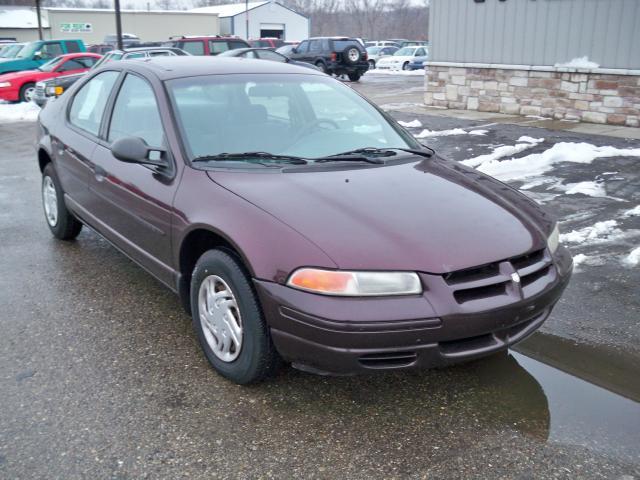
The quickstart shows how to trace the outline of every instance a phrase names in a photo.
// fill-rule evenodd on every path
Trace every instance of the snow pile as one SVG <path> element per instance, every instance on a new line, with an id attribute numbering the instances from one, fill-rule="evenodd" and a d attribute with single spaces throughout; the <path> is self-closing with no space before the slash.
<path id="1" fill-rule="evenodd" d="M 491 154 L 485 159 L 477 158 L 463 161 L 466 165 L 475 166 L 481 171 L 503 181 L 518 180 L 529 177 L 542 175 L 552 169 L 555 163 L 568 162 L 590 164 L 597 158 L 622 156 L 627 157 L 640 157 L 640 148 L 630 149 L 621 149 L 610 146 L 599 147 L 586 143 L 561 142 L 541 153 L 531 154 L 524 157 L 500 161 L 495 158 L 491 158 Z"/>
<path id="2" fill-rule="evenodd" d="M 564 63 L 557 63 L 553 66 L 558 67 L 575 68 L 588 69 L 592 69 L 599 68 L 599 64 L 596 63 L 589 60 L 587 55 L 582 57 L 575 58 L 568 62 Z"/>
<path id="3" fill-rule="evenodd" d="M 31 122 L 36 120 L 41 109 L 35 103 L 29 102 L 25 103 L 13 104 L 0 104 L 0 124 L 19 122 Z"/>
<path id="4" fill-rule="evenodd" d="M 618 222 L 615 220 L 607 220 L 598 222 L 591 226 L 588 226 L 578 230 L 574 230 L 568 233 L 560 235 L 560 242 L 565 243 L 570 243 L 586 245 L 590 245 L 603 243 L 618 240 L 628 235 L 618 228 Z"/>
<path id="5" fill-rule="evenodd" d="M 634 208 L 626 211 L 622 214 L 623 219 L 624 218 L 636 216 L 640 216 L 640 205 L 639 205 Z"/>
<path id="6" fill-rule="evenodd" d="M 463 160 L 462 163 L 471 167 L 478 167 L 488 163 L 494 162 L 502 158 L 519 153 L 544 141 L 544 138 L 536 139 L 526 136 L 522 136 L 516 141 L 525 143 L 518 143 L 512 146 L 505 145 L 497 147 L 491 153 L 472 158 L 467 160 Z"/>
<path id="7" fill-rule="evenodd" d="M 578 254 L 573 257 L 573 260 L 574 266 L 577 266 L 583 263 L 589 258 L 587 255 L 583 254 Z"/>
<path id="8" fill-rule="evenodd" d="M 438 131 L 432 131 L 425 129 L 421 132 L 414 135 L 417 138 L 426 138 L 443 136 L 462 135 L 474 135 L 476 136 L 481 135 L 485 135 L 487 132 L 487 130 L 473 130 L 468 132 L 463 129 L 459 128 L 446 130 Z"/>
<path id="9" fill-rule="evenodd" d="M 568 184 L 558 188 L 564 189 L 566 194 L 570 195 L 573 194 L 581 194 L 593 197 L 606 197 L 606 193 L 605 188 L 603 183 L 599 183 L 592 181 L 582 181 L 584 182 L 572 183 Z"/>
<path id="10" fill-rule="evenodd" d="M 417 119 L 415 119 L 409 122 L 399 121 L 398 122 L 399 124 L 404 127 L 409 128 L 418 128 L 422 127 L 422 123 Z"/>
<path id="11" fill-rule="evenodd" d="M 637 266 L 640 262 L 640 247 L 638 247 L 633 250 L 625 257 L 622 259 L 622 263 L 627 266 L 632 267 Z"/>
<path id="12" fill-rule="evenodd" d="M 390 75 L 396 75 L 417 76 L 425 76 L 425 70 L 407 70 L 377 69 L 367 70 L 367 74 Z"/>

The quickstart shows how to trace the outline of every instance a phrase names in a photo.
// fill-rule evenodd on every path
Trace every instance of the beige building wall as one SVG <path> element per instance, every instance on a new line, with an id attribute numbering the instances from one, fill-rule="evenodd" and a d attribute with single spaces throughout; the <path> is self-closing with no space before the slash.
<path id="1" fill-rule="evenodd" d="M 170 36 L 187 35 L 217 35 L 220 31 L 218 14 L 172 11 L 122 11 L 122 25 L 123 33 L 135 34 L 143 41 L 159 41 L 168 40 Z M 75 38 L 83 40 L 87 44 L 103 43 L 105 35 L 116 33 L 114 11 L 89 9 L 47 9 L 50 28 L 46 33 L 47 38 Z"/>
<path id="2" fill-rule="evenodd" d="M 33 29 L 29 28 L 20 29 L 0 28 L 0 37 L 16 38 L 17 42 L 28 42 L 38 40 L 38 33 L 37 29 Z M 44 34 L 45 38 L 49 38 L 48 29 L 44 29 Z"/>

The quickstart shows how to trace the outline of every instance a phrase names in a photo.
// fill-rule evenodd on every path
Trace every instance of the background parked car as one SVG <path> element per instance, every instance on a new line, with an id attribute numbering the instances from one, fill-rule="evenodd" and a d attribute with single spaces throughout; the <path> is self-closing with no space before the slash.
<path id="1" fill-rule="evenodd" d="M 291 59 L 312 64 L 328 74 L 342 75 L 346 74 L 351 81 L 358 81 L 363 74 L 368 70 L 369 66 L 367 59 L 367 53 L 362 43 L 357 39 L 346 37 L 316 37 L 301 42 L 292 52 L 290 56 Z"/>
<path id="2" fill-rule="evenodd" d="M 92 68 L 97 68 L 110 61 L 135 59 L 160 56 L 180 56 L 189 55 L 188 53 L 176 48 L 160 46 L 158 47 L 141 47 L 119 50 L 112 50 L 96 62 Z M 49 98 L 59 96 L 80 78 L 84 75 L 84 72 L 71 75 L 67 75 L 36 83 L 36 87 L 32 99 L 38 105 L 43 106 Z"/>
<path id="3" fill-rule="evenodd" d="M 418 70 L 423 69 L 425 68 L 425 64 L 428 60 L 428 55 L 424 55 L 426 56 L 420 56 L 416 57 L 410 62 L 408 66 L 408 70 Z"/>
<path id="4" fill-rule="evenodd" d="M 28 70 L 0 75 L 0 99 L 7 101 L 30 101 L 34 94 L 36 82 L 41 81 L 60 76 L 66 73 L 71 74 L 83 73 L 93 66 L 101 57 L 100 55 L 86 52 L 85 53 L 69 54 L 59 56 L 34 70 Z"/>
<path id="5" fill-rule="evenodd" d="M 15 58 L 23 47 L 27 44 L 24 43 L 10 43 L 5 45 L 0 48 L 0 59 L 11 58 Z"/>
<path id="6" fill-rule="evenodd" d="M 91 45 L 87 46 L 87 51 L 89 52 L 96 53 L 102 55 L 103 55 L 113 50 L 114 50 L 115 46 L 110 44 L 93 44 L 95 45 Z"/>
<path id="7" fill-rule="evenodd" d="M 393 41 L 369 41 L 365 42 L 365 48 L 374 47 L 378 47 L 393 46 L 399 48 L 401 48 L 399 44 Z"/>
<path id="8" fill-rule="evenodd" d="M 218 55 L 221 57 L 240 57 L 244 58 L 268 60 L 283 63 L 287 63 L 317 70 L 319 69 L 315 65 L 304 62 L 295 61 L 279 53 L 268 48 L 245 48 L 241 49 L 229 50 Z"/>
<path id="9" fill-rule="evenodd" d="M 391 56 L 380 59 L 376 65 L 376 69 L 405 70 L 409 70 L 409 64 L 417 57 L 426 56 L 427 52 L 425 47 L 403 47 L 397 51 Z"/>
<path id="10" fill-rule="evenodd" d="M 384 57 L 393 55 L 399 48 L 395 46 L 375 46 L 366 48 L 367 52 L 370 69 L 376 68 L 376 62 L 380 59 Z"/>
<path id="11" fill-rule="evenodd" d="M 122 35 L 122 43 L 124 48 L 131 47 L 141 42 L 140 38 L 136 34 L 124 33 Z M 110 45 L 114 48 L 117 48 L 117 34 L 107 34 L 104 39 L 104 44 Z"/>
<path id="12" fill-rule="evenodd" d="M 292 52 L 299 44 L 295 43 L 296 44 L 284 45 L 280 47 L 275 50 L 276 52 L 286 56 L 289 57 L 291 56 Z"/>
<path id="13" fill-rule="evenodd" d="M 85 46 L 82 40 L 66 39 L 64 40 L 56 40 L 38 41 L 27 43 L 18 53 L 14 58 L 0 61 L 0 73 L 6 73 L 27 70 L 32 70 L 61 55 L 71 53 L 78 53 L 86 51 Z"/>
<path id="14" fill-rule="evenodd" d="M 201 36 L 193 37 L 181 36 L 183 37 L 173 38 L 164 44 L 166 45 L 181 49 L 190 54 L 198 56 L 203 55 L 209 55 L 214 56 L 226 51 L 241 48 L 250 48 L 250 44 L 240 38 L 232 37 L 210 36 Z"/>
<path id="15" fill-rule="evenodd" d="M 268 48 L 275 49 L 284 45 L 286 43 L 282 39 L 276 38 L 261 38 L 259 39 L 252 39 L 248 40 L 249 46 L 256 48 Z"/>

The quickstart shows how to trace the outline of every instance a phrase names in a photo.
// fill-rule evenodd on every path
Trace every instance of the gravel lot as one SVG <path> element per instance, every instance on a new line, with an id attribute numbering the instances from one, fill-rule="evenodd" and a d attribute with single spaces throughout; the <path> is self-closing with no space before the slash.
<path id="1" fill-rule="evenodd" d="M 340 378 L 317 377 L 286 368 L 272 381 L 248 388 L 236 386 L 215 375 L 200 352 L 188 318 L 173 295 L 93 232 L 85 228 L 75 243 L 60 243 L 50 237 L 40 208 L 39 172 L 33 155 L 34 123 L 0 124 L 0 270 L 0 393 L 0 479 L 45 478 L 357 478 L 640 478 L 640 352 L 639 303 L 640 266 L 627 266 L 622 262 L 639 242 L 640 217 L 623 215 L 640 203 L 639 157 L 601 158 L 590 164 L 559 163 L 543 176 L 555 179 L 527 190 L 560 217 L 564 233 L 614 219 L 622 237 L 590 245 L 576 244 L 574 252 L 590 258 L 579 266 L 562 301 L 540 332 L 513 352 L 443 370 Z M 546 151 L 558 142 L 586 142 L 599 146 L 638 148 L 640 142 L 511 125 L 490 125 L 415 112 L 421 96 L 421 77 L 366 77 L 354 87 L 386 107 L 397 119 L 423 123 L 414 133 L 460 128 L 488 130 L 484 135 L 436 136 L 422 140 L 449 158 L 464 160 L 494 151 L 498 145 L 515 145 L 521 136 L 545 139 L 515 157 Z M 566 194 L 561 186 L 586 181 L 605 185 L 606 197 Z"/>

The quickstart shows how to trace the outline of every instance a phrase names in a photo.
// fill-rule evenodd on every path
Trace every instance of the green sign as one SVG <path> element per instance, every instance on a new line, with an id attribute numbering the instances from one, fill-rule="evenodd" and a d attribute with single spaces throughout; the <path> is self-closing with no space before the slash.
<path id="1" fill-rule="evenodd" d="M 91 23 L 60 23 L 60 31 L 63 33 L 89 33 L 93 32 Z"/>

